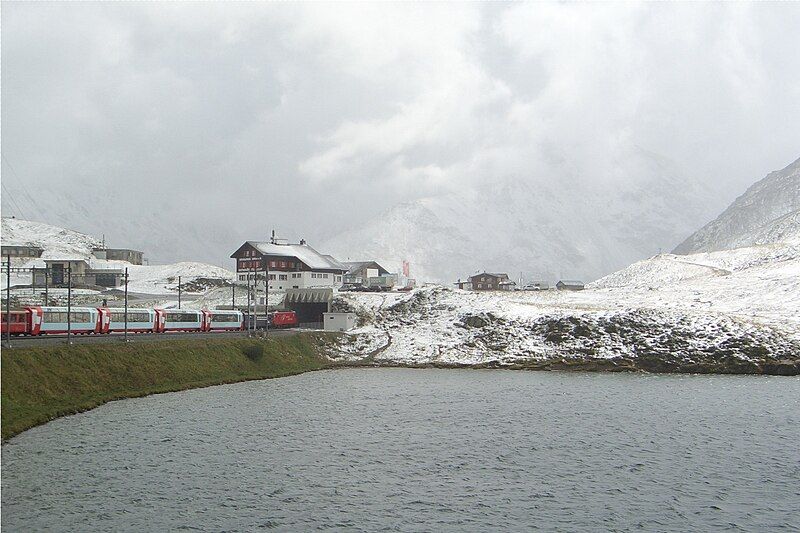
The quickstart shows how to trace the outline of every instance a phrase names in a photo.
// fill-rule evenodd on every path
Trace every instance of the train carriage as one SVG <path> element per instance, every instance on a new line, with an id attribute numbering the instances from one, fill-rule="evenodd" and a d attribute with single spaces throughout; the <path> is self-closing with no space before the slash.
<path id="1" fill-rule="evenodd" d="M 158 329 L 158 315 L 154 309 L 134 308 L 128 308 L 127 313 L 127 331 L 133 333 L 156 332 Z M 108 328 L 104 332 L 106 333 L 121 332 L 125 331 L 125 308 L 102 308 L 99 310 L 108 314 L 109 322 Z"/>
<path id="2" fill-rule="evenodd" d="M 203 312 L 197 311 L 170 309 L 164 310 L 164 322 L 161 331 L 167 332 L 172 331 L 203 331 L 205 328 L 205 320 Z"/>
<path id="3" fill-rule="evenodd" d="M 244 327 L 243 313 L 239 311 L 231 311 L 209 310 L 203 312 L 206 318 L 205 331 L 238 330 L 242 330 Z"/>
<path id="4" fill-rule="evenodd" d="M 100 313 L 97 308 L 81 307 L 72 307 L 68 314 L 68 307 L 48 307 L 27 308 L 31 311 L 31 326 L 30 331 L 31 335 L 48 334 L 66 334 L 69 328 L 73 334 L 99 333 L 101 329 Z"/>
<path id="5" fill-rule="evenodd" d="M 296 313 L 293 311 L 277 311 L 269 314 L 269 326 L 275 328 L 288 328 L 299 325 Z"/>
<path id="6" fill-rule="evenodd" d="M 5 336 L 9 331 L 11 335 L 22 335 L 30 333 L 29 318 L 30 314 L 28 310 L 11 310 L 8 315 L 4 310 L 2 313 L 0 328 L 0 333 Z"/>

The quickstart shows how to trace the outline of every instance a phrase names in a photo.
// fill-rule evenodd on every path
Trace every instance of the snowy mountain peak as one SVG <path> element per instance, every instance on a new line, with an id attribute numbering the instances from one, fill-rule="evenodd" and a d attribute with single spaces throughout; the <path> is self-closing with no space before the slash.
<path id="1" fill-rule="evenodd" d="M 329 240 L 321 246 L 340 258 L 377 259 L 393 265 L 405 258 L 411 262 L 412 277 L 428 281 L 451 282 L 479 271 L 504 271 L 513 278 L 556 280 L 560 278 L 592 280 L 674 245 L 706 216 L 708 207 L 697 183 L 686 179 L 678 170 L 653 154 L 632 148 L 609 163 L 575 170 L 568 164 L 521 174 L 473 180 L 455 191 L 399 204 L 383 214 Z"/>
<path id="2" fill-rule="evenodd" d="M 772 172 L 749 188 L 728 207 L 722 214 L 696 232 L 674 249 L 675 254 L 689 254 L 699 252 L 707 252 L 797 239 L 800 235 L 800 170 L 800 158 L 783 169 Z"/>

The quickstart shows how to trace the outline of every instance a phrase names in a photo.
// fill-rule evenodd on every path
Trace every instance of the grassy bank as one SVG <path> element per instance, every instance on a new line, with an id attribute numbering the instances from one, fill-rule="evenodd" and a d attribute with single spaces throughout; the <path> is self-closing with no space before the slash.
<path id="1" fill-rule="evenodd" d="M 326 341 L 324 334 L 303 333 L 296 335 L 263 340 L 241 338 L 172 340 L 160 342 L 85 344 L 11 348 L 2 350 L 2 438 L 6 439 L 27 429 L 57 417 L 90 409 L 111 400 L 247 380 L 280 377 L 331 366 L 318 350 Z"/>

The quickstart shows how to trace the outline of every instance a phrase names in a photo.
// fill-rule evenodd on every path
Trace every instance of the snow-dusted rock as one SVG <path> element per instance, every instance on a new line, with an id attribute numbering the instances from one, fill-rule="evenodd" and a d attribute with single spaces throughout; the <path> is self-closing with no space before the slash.
<path id="1" fill-rule="evenodd" d="M 773 172 L 754 184 L 715 219 L 697 231 L 675 248 L 675 253 L 686 254 L 715 251 L 775 242 L 797 241 L 800 234 L 800 158 L 782 170 Z"/>

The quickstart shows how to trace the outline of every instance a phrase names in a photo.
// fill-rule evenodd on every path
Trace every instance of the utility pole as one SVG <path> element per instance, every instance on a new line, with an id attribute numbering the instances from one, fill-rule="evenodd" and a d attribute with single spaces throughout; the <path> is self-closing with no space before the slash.
<path id="1" fill-rule="evenodd" d="M 11 347 L 10 324 L 10 287 L 11 259 L 10 254 L 7 257 L 7 278 L 6 301 L 6 347 Z"/>
<path id="2" fill-rule="evenodd" d="M 266 258 L 264 262 L 265 264 L 265 313 L 266 317 L 265 330 L 265 336 L 267 336 L 269 332 L 269 322 L 270 318 L 269 311 L 269 262 Z"/>
<path id="3" fill-rule="evenodd" d="M 126 266 L 124 274 L 125 278 L 124 299 L 124 342 L 128 342 L 128 269 Z"/>
<path id="4" fill-rule="evenodd" d="M 258 268 L 253 269 L 251 266 L 251 271 L 253 274 L 254 281 L 253 288 L 253 336 L 257 336 L 257 314 L 258 286 Z"/>
<path id="5" fill-rule="evenodd" d="M 181 309 L 181 276 L 178 276 L 178 309 Z"/>
<path id="6" fill-rule="evenodd" d="M 232 284 L 232 310 L 234 310 L 236 309 L 235 302 L 235 285 L 236 281 L 234 279 L 234 282 Z"/>
<path id="7" fill-rule="evenodd" d="M 71 339 L 71 294 L 72 288 L 71 267 L 71 263 L 68 263 L 68 282 L 67 315 L 67 344 L 72 344 Z"/>
<path id="8" fill-rule="evenodd" d="M 250 313 L 251 298 L 250 283 L 250 274 L 248 269 L 246 274 L 247 278 L 247 324 L 248 338 L 250 335 L 250 331 L 252 326 L 251 321 L 252 323 L 252 317 Z"/>

